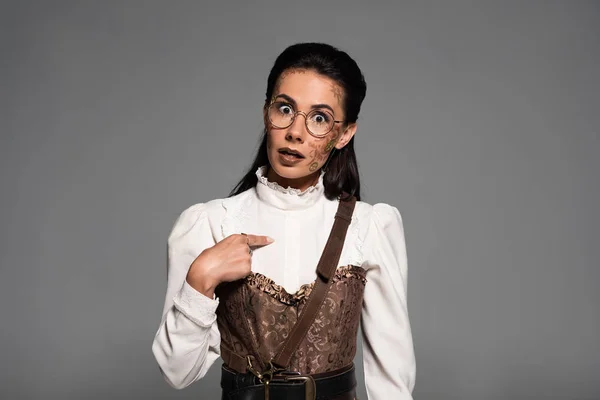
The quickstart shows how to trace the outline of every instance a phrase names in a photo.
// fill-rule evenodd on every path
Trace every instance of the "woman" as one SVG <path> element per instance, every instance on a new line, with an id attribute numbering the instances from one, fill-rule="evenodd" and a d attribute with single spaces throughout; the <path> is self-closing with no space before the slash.
<path id="1" fill-rule="evenodd" d="M 362 325 L 365 380 L 369 399 L 410 399 L 415 379 L 415 362 L 406 301 L 406 256 L 402 220 L 397 208 L 381 203 L 373 205 L 361 202 L 358 169 L 353 145 L 359 111 L 366 92 L 366 84 L 358 65 L 344 52 L 325 44 L 305 43 L 290 46 L 277 59 L 269 75 L 263 113 L 265 128 L 262 142 L 253 165 L 228 198 L 195 205 L 182 212 L 168 239 L 168 285 L 162 320 L 153 343 L 153 351 L 164 377 L 174 388 L 183 388 L 202 378 L 219 355 L 223 358 L 222 377 L 223 399 L 292 399 L 297 398 L 354 399 L 356 380 L 353 367 L 359 319 Z"/>

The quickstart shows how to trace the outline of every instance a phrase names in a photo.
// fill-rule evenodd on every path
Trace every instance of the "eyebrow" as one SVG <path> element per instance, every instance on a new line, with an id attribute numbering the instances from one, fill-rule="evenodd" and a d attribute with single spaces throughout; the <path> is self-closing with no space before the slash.
<path id="1" fill-rule="evenodd" d="M 276 99 L 281 97 L 291 104 L 296 108 L 297 108 L 297 104 L 295 100 L 289 96 L 285 94 L 279 94 L 274 98 Z M 320 109 L 324 108 L 330 110 L 334 115 L 335 113 L 332 107 L 327 104 L 323 103 L 319 104 L 317 104 L 311 105 L 311 109 Z"/>

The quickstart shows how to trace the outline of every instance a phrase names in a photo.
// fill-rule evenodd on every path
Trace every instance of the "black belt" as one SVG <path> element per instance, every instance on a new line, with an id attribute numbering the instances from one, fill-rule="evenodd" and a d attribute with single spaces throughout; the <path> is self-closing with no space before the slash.
<path id="1" fill-rule="evenodd" d="M 352 364 L 344 368 L 329 372 L 307 376 L 291 372 L 286 372 L 273 376 L 268 385 L 269 399 L 274 400 L 305 400 L 354 399 L 356 381 L 354 364 Z M 253 374 L 249 372 L 244 374 L 236 372 L 223 364 L 221 378 L 222 400 L 265 400 L 265 385 Z M 313 381 L 316 394 L 311 394 Z"/>

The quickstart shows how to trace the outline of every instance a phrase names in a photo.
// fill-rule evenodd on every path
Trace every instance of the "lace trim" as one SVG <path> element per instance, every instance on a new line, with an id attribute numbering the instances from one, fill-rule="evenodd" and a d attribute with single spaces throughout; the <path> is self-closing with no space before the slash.
<path id="1" fill-rule="evenodd" d="M 245 282 L 251 286 L 255 287 L 271 296 L 282 303 L 290 305 L 295 305 L 305 301 L 314 288 L 315 282 L 304 284 L 293 294 L 288 293 L 282 286 L 275 283 L 271 278 L 259 273 L 252 273 L 245 278 Z M 366 272 L 362 267 L 351 265 L 338 267 L 331 281 L 335 282 L 354 277 L 360 280 L 363 285 L 367 283 Z"/>
<path id="2" fill-rule="evenodd" d="M 184 284 L 179 292 L 173 297 L 173 303 L 178 310 L 198 325 L 204 327 L 210 327 L 212 323 L 216 320 L 216 316 L 215 312 L 219 303 L 219 298 L 212 300 L 196 291 L 184 281 Z"/>
<path id="3" fill-rule="evenodd" d="M 252 197 L 249 193 L 245 198 L 237 200 L 236 197 L 229 198 L 222 200 L 222 206 L 225 211 L 225 215 L 221 224 L 221 231 L 223 238 L 242 231 L 241 228 L 245 222 L 249 217 L 245 210 L 249 209 L 248 202 L 252 201 Z M 358 210 L 355 209 L 348 232 L 348 237 L 346 241 L 348 247 L 345 245 L 340 259 L 344 264 L 357 266 L 361 266 L 364 260 L 363 249 L 363 241 L 361 238 L 361 222 L 358 216 Z M 264 184 L 268 186 L 274 185 L 281 189 L 280 191 L 293 190 L 300 191 L 297 189 L 290 188 L 285 189 L 276 183 L 267 181 L 265 177 L 260 175 L 259 171 L 264 171 L 266 165 L 257 169 L 257 175 L 260 181 L 264 180 Z M 305 193 L 317 189 L 314 185 L 300 193 Z M 322 184 L 323 171 L 318 183 Z"/>
<path id="4" fill-rule="evenodd" d="M 236 233 L 241 233 L 241 227 L 246 219 L 250 218 L 245 211 L 248 208 L 245 204 L 251 200 L 251 196 L 246 196 L 246 198 L 236 202 L 231 198 L 223 199 L 222 206 L 225 211 L 225 215 L 221 224 L 221 232 L 224 238 Z"/>
<path id="5" fill-rule="evenodd" d="M 360 224 L 356 209 L 352 217 L 351 224 L 348 230 L 348 242 L 350 246 L 348 249 L 347 254 L 342 253 L 342 257 L 346 260 L 348 264 L 361 266 L 364 259 L 362 250 L 363 242 L 360 236 Z"/>
<path id="6" fill-rule="evenodd" d="M 302 190 L 290 187 L 285 188 L 275 182 L 268 181 L 266 175 L 267 166 L 262 166 L 257 169 L 256 174 L 259 183 L 261 183 L 274 190 L 281 193 L 300 196 L 315 191 L 322 183 L 324 172 L 325 171 L 321 170 L 320 176 L 318 181 L 316 185 L 309 187 L 303 191 Z"/>

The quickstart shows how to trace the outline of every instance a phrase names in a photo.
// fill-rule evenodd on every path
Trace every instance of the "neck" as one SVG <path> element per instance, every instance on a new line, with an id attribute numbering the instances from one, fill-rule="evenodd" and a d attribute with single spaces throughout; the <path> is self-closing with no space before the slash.
<path id="1" fill-rule="evenodd" d="M 307 189 L 311 186 L 316 185 L 319 180 L 320 171 L 318 170 L 312 174 L 308 175 L 304 177 L 292 179 L 279 176 L 273 168 L 268 168 L 268 171 L 266 175 L 267 179 L 272 182 L 275 182 L 284 188 L 289 187 L 303 191 Z"/>

